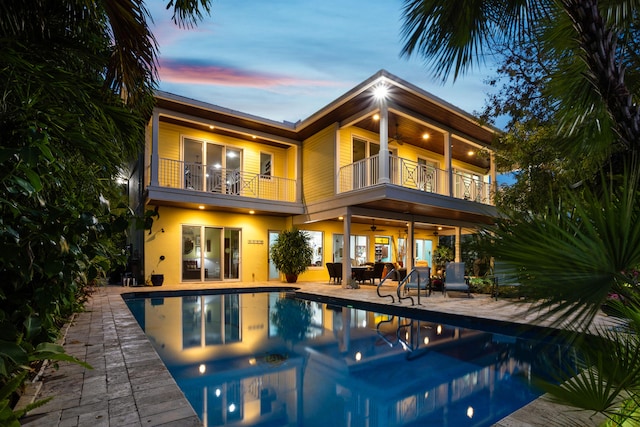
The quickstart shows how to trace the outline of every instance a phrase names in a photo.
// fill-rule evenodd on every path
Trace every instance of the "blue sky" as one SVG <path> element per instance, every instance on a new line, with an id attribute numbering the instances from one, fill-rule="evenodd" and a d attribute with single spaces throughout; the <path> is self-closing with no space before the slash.
<path id="1" fill-rule="evenodd" d="M 482 109 L 487 93 L 492 89 L 483 82 L 493 71 L 489 69 L 475 70 L 454 83 L 435 80 L 420 58 L 401 58 L 401 0 L 366 1 L 362 0 L 272 0 L 243 0 L 239 1 L 213 0 L 211 15 L 193 29 L 180 29 L 170 22 L 171 13 L 165 10 L 163 2 L 146 2 L 153 19 L 152 30 L 159 44 L 159 89 L 277 121 L 295 121 L 305 119 L 382 68 L 470 113 Z"/>

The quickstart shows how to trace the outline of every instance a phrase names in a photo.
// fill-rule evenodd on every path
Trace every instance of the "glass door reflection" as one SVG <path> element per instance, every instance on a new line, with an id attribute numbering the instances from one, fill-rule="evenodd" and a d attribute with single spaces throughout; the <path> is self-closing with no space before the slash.
<path id="1" fill-rule="evenodd" d="M 222 295 L 188 296 L 182 297 L 182 323 L 183 349 L 238 342 L 241 340 L 240 331 L 240 320 L 239 295 Z"/>

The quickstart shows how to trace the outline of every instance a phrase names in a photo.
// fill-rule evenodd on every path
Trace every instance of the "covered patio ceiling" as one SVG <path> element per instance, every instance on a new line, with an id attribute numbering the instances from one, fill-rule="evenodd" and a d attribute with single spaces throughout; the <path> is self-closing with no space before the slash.
<path id="1" fill-rule="evenodd" d="M 401 146 L 405 144 L 415 146 L 436 153 L 440 155 L 444 155 L 444 133 L 441 131 L 400 114 L 389 111 L 389 126 L 388 134 L 390 147 Z M 452 157 L 486 170 L 490 167 L 490 160 L 488 155 L 484 155 L 478 146 L 473 145 L 453 136 L 450 139 Z M 354 126 L 368 131 L 374 133 L 379 134 L 380 130 L 379 121 L 374 113 L 371 114 L 356 122 Z"/>

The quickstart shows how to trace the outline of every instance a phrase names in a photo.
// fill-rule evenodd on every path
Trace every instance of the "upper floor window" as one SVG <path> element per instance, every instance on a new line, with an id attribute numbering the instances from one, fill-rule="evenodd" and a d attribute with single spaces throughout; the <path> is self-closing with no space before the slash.
<path id="1" fill-rule="evenodd" d="M 352 145 L 352 149 L 353 163 L 371 156 L 378 155 L 380 148 L 380 144 L 361 138 L 357 137 L 353 137 Z"/>
<path id="2" fill-rule="evenodd" d="M 260 174 L 262 178 L 272 177 L 272 169 L 273 155 L 269 153 L 260 152 Z"/>
<path id="3" fill-rule="evenodd" d="M 223 145 L 216 144 L 212 142 L 198 140 L 185 137 L 183 145 L 183 159 L 185 163 L 192 163 L 204 166 L 205 168 L 237 170 L 241 169 L 242 155 L 241 150 Z"/>
<path id="4" fill-rule="evenodd" d="M 183 142 L 184 184 L 185 188 L 201 191 L 207 189 L 205 191 L 235 193 L 239 187 L 238 182 L 242 167 L 242 150 L 210 142 L 184 137 Z"/>

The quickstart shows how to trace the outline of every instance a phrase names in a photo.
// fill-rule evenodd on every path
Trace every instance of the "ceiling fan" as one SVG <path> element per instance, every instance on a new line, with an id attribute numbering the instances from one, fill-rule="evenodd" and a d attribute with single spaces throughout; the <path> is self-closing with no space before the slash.
<path id="1" fill-rule="evenodd" d="M 399 125 L 397 121 L 395 123 L 395 133 L 393 136 L 389 136 L 389 142 L 396 142 L 400 145 L 403 145 L 405 141 L 404 140 L 403 136 L 399 133 Z"/>
<path id="2" fill-rule="evenodd" d="M 378 229 L 378 228 L 375 224 L 375 220 L 372 220 L 372 224 L 370 228 L 371 231 L 374 232 L 377 230 L 378 231 L 386 231 L 383 229 Z"/>

